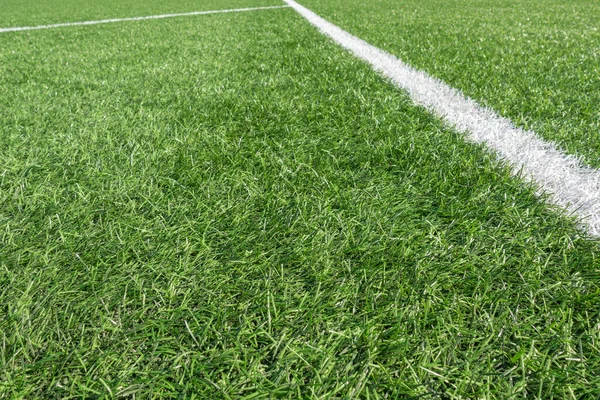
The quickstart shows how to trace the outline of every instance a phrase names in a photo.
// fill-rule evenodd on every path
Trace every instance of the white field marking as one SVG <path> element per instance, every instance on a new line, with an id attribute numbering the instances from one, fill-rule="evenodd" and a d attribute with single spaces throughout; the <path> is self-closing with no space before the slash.
<path id="1" fill-rule="evenodd" d="M 222 13 L 242 12 L 263 10 L 284 8 L 288 8 L 288 5 L 283 5 L 279 6 L 269 6 L 248 8 L 228 9 L 218 10 L 200 11 L 181 13 L 167 14 L 146 16 L 108 19 L 91 21 L 87 21 L 66 23 L 62 23 L 47 25 L 15 27 L 0 28 L 0 33 L 35 30 L 48 29 L 73 26 L 92 25 L 131 21 L 135 21 L 157 19 L 202 15 Z"/>
<path id="2" fill-rule="evenodd" d="M 481 106 L 474 101 L 443 82 L 409 66 L 396 57 L 352 35 L 292 0 L 283 0 L 323 33 L 359 58 L 367 62 L 377 71 L 389 79 L 397 86 L 407 91 L 415 103 L 422 106 L 441 117 L 447 124 L 466 134 L 467 139 L 479 143 L 483 143 L 494 150 L 514 168 L 514 173 L 537 183 L 541 191 L 548 194 L 551 202 L 565 209 L 579 219 L 582 225 L 591 236 L 600 236 L 600 171 L 585 166 L 574 156 L 565 154 L 557 149 L 554 145 L 541 139 L 533 131 L 525 131 L 517 127 L 508 119 L 500 116 L 492 110 Z"/>

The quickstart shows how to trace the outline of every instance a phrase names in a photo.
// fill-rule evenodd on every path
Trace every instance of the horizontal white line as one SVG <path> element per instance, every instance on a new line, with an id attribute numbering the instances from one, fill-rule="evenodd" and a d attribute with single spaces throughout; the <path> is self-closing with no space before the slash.
<path id="1" fill-rule="evenodd" d="M 467 137 L 474 142 L 483 143 L 494 150 L 512 165 L 516 173 L 522 172 L 525 177 L 535 182 L 549 195 L 552 202 L 564 208 L 580 219 L 587 226 L 589 235 L 600 236 L 600 171 L 583 166 L 576 157 L 562 153 L 552 144 L 541 139 L 533 132 L 516 128 L 511 121 L 500 116 L 491 109 L 483 107 L 445 83 L 407 65 L 396 57 L 356 37 L 345 31 L 292 0 L 284 0 L 293 8 L 326 35 L 361 59 L 369 63 L 377 71 L 389 79 L 399 87 L 407 91 L 415 103 L 421 105 L 441 117 L 448 124 L 460 131 L 467 133 Z"/>
<path id="2" fill-rule="evenodd" d="M 222 13 L 242 12 L 273 9 L 286 8 L 290 6 L 286 5 L 283 5 L 281 6 L 269 6 L 248 8 L 228 9 L 219 10 L 199 11 L 183 13 L 166 14 L 136 17 L 118 18 L 90 21 L 62 23 L 47 25 L 0 28 L 0 33 L 35 30 L 48 29 L 64 27 L 102 24 L 131 21 L 158 19 L 202 15 Z"/>

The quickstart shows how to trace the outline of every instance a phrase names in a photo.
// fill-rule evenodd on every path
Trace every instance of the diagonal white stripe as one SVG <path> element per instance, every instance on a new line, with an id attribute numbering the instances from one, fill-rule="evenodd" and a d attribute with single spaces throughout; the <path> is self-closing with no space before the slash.
<path id="1" fill-rule="evenodd" d="M 493 149 L 513 166 L 515 173 L 523 172 L 525 177 L 537 183 L 544 192 L 548 193 L 552 202 L 564 208 L 580 219 L 591 235 L 600 237 L 600 171 L 583 166 L 576 157 L 562 153 L 552 144 L 541 139 L 533 132 L 516 128 L 511 121 L 496 114 L 493 110 L 483 107 L 445 83 L 407 65 L 396 57 L 354 36 L 322 18 L 313 12 L 292 0 L 283 0 L 326 35 L 361 59 L 369 63 L 377 71 L 408 92 L 414 102 L 437 114 L 449 125 L 467 134 L 467 138 L 475 142 L 483 143 Z"/>
<path id="2" fill-rule="evenodd" d="M 103 24 L 120 22 L 159 19 L 179 17 L 203 15 L 221 13 L 241 12 L 263 10 L 285 8 L 290 7 L 286 5 L 280 6 L 270 6 L 247 8 L 215 10 L 168 14 L 145 16 L 138 17 L 118 18 L 100 20 L 53 24 L 49 25 L 14 27 L 0 28 L 0 33 L 47 29 L 73 26 L 92 25 Z"/>

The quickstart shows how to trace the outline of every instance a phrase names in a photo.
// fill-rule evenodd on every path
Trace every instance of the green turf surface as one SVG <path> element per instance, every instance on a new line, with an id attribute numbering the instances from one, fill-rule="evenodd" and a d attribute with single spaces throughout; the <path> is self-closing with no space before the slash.
<path id="1" fill-rule="evenodd" d="M 132 17 L 172 13 L 181 13 L 197 11 L 277 5 L 282 5 L 281 0 L 171 0 L 167 1 L 159 0 L 98 0 L 94 1 L 84 0 L 0 0 L 0 28 L 15 26 L 25 26 L 117 18 Z"/>
<path id="2" fill-rule="evenodd" d="M 574 1 L 565 0 L 375 0 L 367 2 L 360 0 L 301 0 L 300 2 L 325 18 L 367 41 L 396 55 L 406 62 L 439 78 L 483 104 L 488 105 L 520 126 L 533 130 L 546 139 L 557 143 L 563 150 L 583 157 L 584 161 L 596 168 L 600 167 L 600 27 L 600 2 L 589 0 Z"/>
<path id="3" fill-rule="evenodd" d="M 554 212 L 479 146 L 468 144 L 363 64 L 330 43 L 290 9 L 0 35 L 0 398 L 105 398 L 136 393 L 137 398 L 397 398 L 420 395 L 445 398 L 590 397 L 600 390 L 598 243 L 583 239 L 571 222 Z"/>

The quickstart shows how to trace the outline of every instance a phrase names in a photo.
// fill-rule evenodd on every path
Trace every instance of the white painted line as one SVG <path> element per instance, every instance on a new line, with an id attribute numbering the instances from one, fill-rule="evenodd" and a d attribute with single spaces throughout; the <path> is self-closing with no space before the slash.
<path id="1" fill-rule="evenodd" d="M 48 29 L 64 27 L 102 24 L 131 21 L 149 20 L 189 16 L 193 16 L 202 15 L 222 13 L 242 12 L 285 8 L 290 7 L 287 5 L 283 5 L 281 6 L 269 6 L 248 8 L 228 9 L 219 10 L 199 11 L 183 13 L 168 14 L 145 16 L 138 17 L 118 18 L 100 20 L 90 21 L 76 22 L 34 26 L 0 28 L 0 33 L 35 30 Z"/>
<path id="2" fill-rule="evenodd" d="M 449 125 L 465 133 L 467 138 L 475 142 L 482 143 L 493 149 L 514 168 L 516 174 L 522 172 L 524 177 L 537 183 L 542 191 L 548 194 L 553 203 L 562 207 L 580 219 L 590 235 L 600 237 L 600 171 L 582 165 L 576 157 L 562 153 L 552 144 L 541 139 L 533 132 L 516 128 L 511 121 L 500 116 L 491 109 L 480 106 L 473 100 L 443 82 L 409 66 L 394 56 L 354 36 L 322 18 L 313 12 L 292 0 L 283 0 L 327 36 L 359 58 L 369 63 L 377 71 L 401 88 L 407 91 L 415 103 L 421 105 L 441 117 Z"/>

